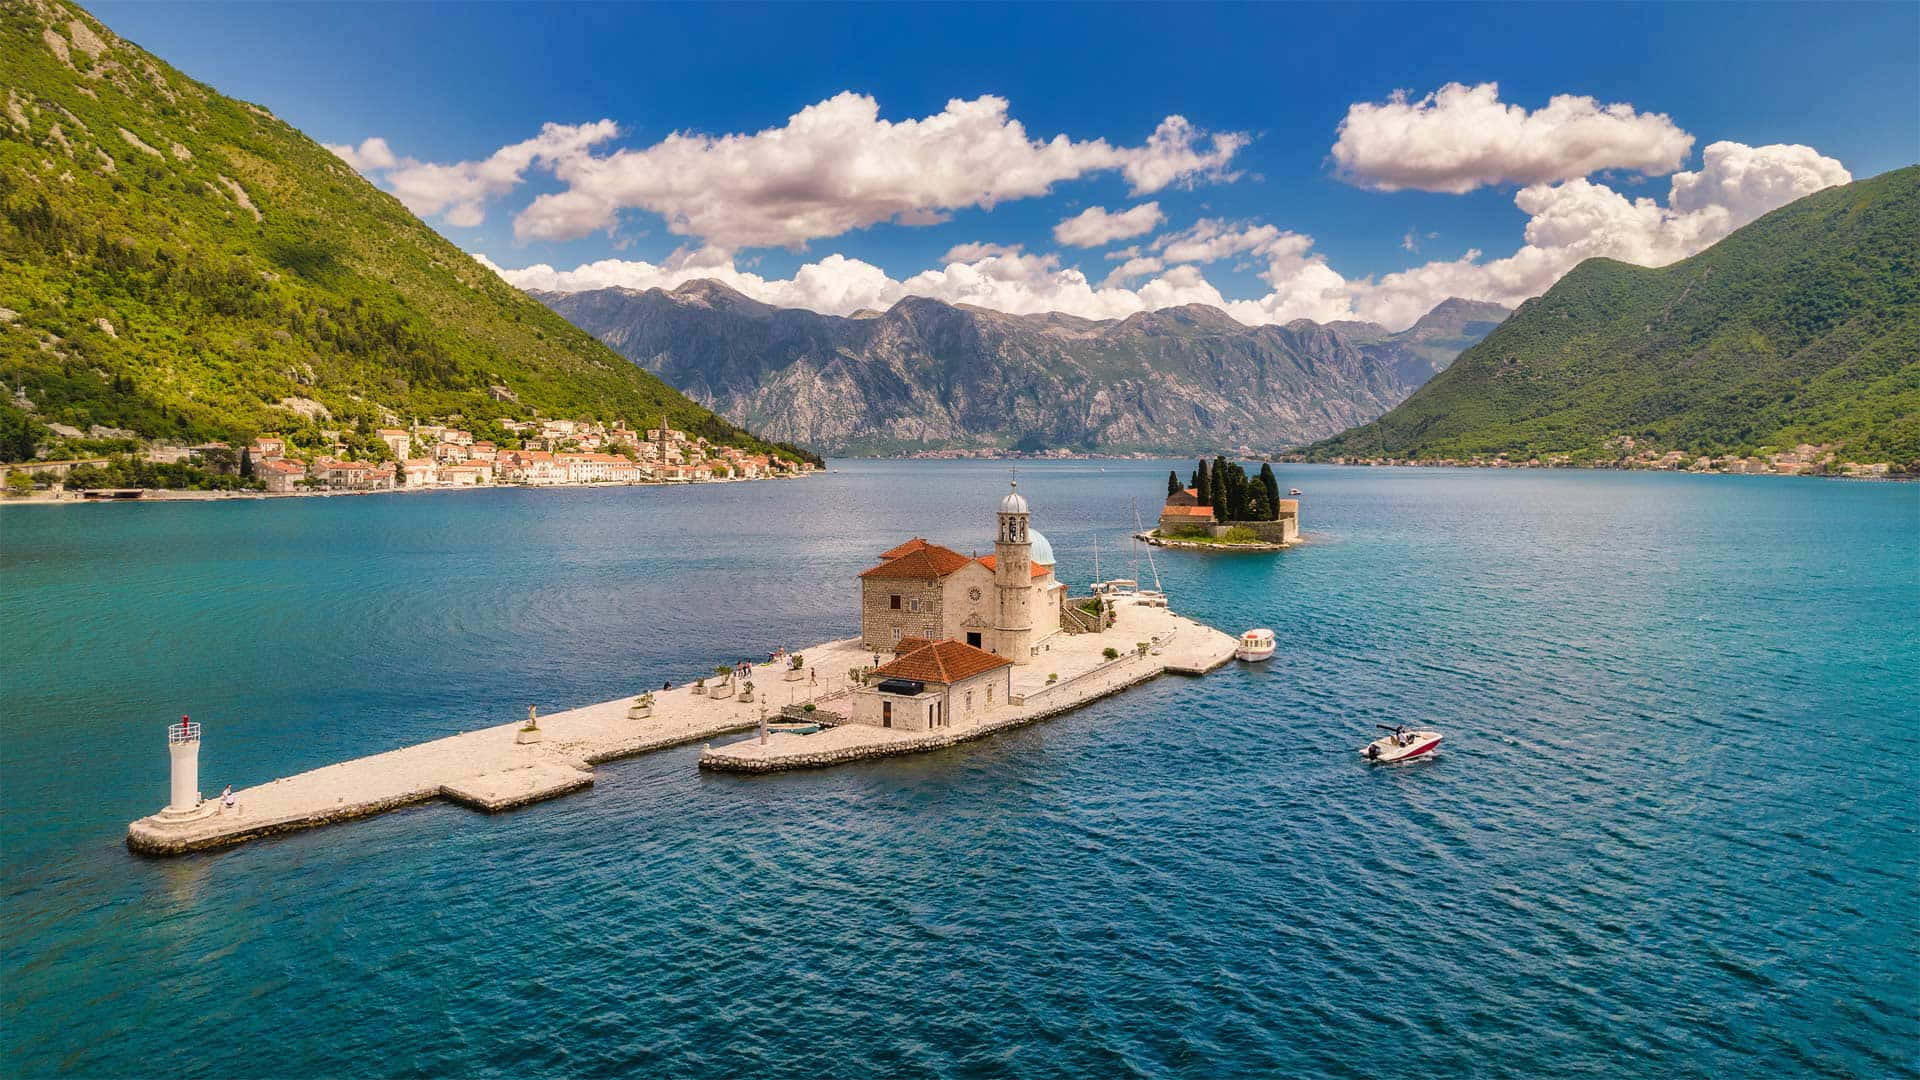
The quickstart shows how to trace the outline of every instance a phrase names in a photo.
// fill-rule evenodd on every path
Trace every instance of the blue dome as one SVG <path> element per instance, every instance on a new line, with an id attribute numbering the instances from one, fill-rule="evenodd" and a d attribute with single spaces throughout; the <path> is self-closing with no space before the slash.
<path id="1" fill-rule="evenodd" d="M 1035 564 L 1050 566 L 1055 564 L 1054 552 L 1048 539 L 1038 530 L 1029 529 L 1028 536 L 1031 544 L 1030 561 Z"/>

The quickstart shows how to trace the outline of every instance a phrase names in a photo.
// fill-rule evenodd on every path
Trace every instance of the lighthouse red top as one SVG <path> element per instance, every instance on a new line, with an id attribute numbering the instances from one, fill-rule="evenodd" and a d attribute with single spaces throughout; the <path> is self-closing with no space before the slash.
<path id="1" fill-rule="evenodd" d="M 168 729 L 169 744 L 199 740 L 201 733 L 199 724 L 191 722 L 187 715 L 183 715 L 179 723 L 170 725 Z"/>

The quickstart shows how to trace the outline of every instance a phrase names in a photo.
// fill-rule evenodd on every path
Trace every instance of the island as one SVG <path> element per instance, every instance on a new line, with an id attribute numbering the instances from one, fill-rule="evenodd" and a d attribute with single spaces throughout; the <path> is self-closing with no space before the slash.
<path id="1" fill-rule="evenodd" d="M 1201 459 L 1187 484 L 1182 484 L 1176 472 L 1169 472 L 1166 499 L 1156 528 L 1135 535 L 1151 545 L 1168 548 L 1244 552 L 1278 551 L 1293 546 L 1299 539 L 1299 506 L 1297 490 L 1283 497 L 1270 463 L 1263 463 L 1257 476 L 1249 477 L 1242 466 L 1218 456 L 1211 462 Z"/>

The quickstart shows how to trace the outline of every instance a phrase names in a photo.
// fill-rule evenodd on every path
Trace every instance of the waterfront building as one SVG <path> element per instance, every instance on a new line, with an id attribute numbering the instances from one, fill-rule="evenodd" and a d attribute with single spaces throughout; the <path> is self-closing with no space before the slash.
<path id="1" fill-rule="evenodd" d="M 275 457 L 254 462 L 255 475 L 263 481 L 266 491 L 273 493 L 291 493 L 298 490 L 298 483 L 307 477 L 307 468 L 301 463 Z"/>
<path id="2" fill-rule="evenodd" d="M 994 709 L 1010 703 L 1012 660 L 954 640 L 929 641 L 912 637 L 901 641 L 894 660 L 871 671 L 868 683 L 854 694 L 852 717 L 855 723 L 913 731 L 932 731 L 958 724 L 978 723 Z"/>
<path id="3" fill-rule="evenodd" d="M 1066 587 L 1054 575 L 1055 556 L 1047 538 L 1029 525 L 1030 508 L 1015 486 L 999 503 L 994 555 L 971 557 L 916 537 L 881 554 L 879 564 L 861 573 L 862 645 L 876 651 L 891 651 L 906 639 L 953 640 L 1024 665 L 1038 649 L 1060 630 Z"/>
<path id="4" fill-rule="evenodd" d="M 488 462 L 470 461 L 465 463 L 442 465 L 437 470 L 437 478 L 439 483 L 452 486 L 478 486 L 492 483 L 494 478 L 494 465 Z"/>
<path id="5" fill-rule="evenodd" d="M 391 465 L 377 466 L 365 462 L 339 461 L 323 458 L 315 461 L 311 470 L 311 477 L 325 488 L 332 490 L 384 490 L 394 487 L 394 470 Z"/>
<path id="6" fill-rule="evenodd" d="M 419 458 L 409 459 L 404 462 L 405 480 L 407 486 L 431 486 L 438 482 L 438 467 L 433 458 Z"/>
<path id="7" fill-rule="evenodd" d="M 409 456 L 412 436 L 408 430 L 400 428 L 381 428 L 376 430 L 376 436 L 388 446 L 396 459 L 403 460 Z"/>

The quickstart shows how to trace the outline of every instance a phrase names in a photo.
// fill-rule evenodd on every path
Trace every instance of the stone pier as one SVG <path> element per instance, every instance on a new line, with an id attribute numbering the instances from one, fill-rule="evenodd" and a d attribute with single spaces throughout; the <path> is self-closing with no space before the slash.
<path id="1" fill-rule="evenodd" d="M 231 808 L 211 798 L 187 813 L 166 810 L 130 823 L 126 844 L 144 855 L 175 855 L 323 825 L 441 798 L 492 813 L 585 789 L 594 783 L 594 764 L 756 729 L 763 710 L 774 719 L 785 705 L 815 702 L 824 711 L 851 712 L 849 668 L 870 666 L 874 654 L 852 638 L 800 649 L 814 678 L 788 681 L 783 669 L 766 664 L 755 668 L 756 701 L 741 701 L 737 686 L 698 694 L 690 683 L 654 692 L 651 716 L 633 718 L 634 696 L 538 717 L 538 738 L 525 736 L 523 719 L 325 767 L 235 791 Z M 1034 661 L 1015 670 L 1012 699 L 967 727 L 920 734 L 848 723 L 806 736 L 782 733 L 706 749 L 698 764 L 705 769 L 745 773 L 812 768 L 877 757 L 934 750 L 1045 719 L 1164 673 L 1201 674 L 1231 660 L 1235 639 L 1158 606 L 1121 603 L 1116 626 L 1102 633 L 1057 634 L 1042 642 Z M 217 720 L 205 734 L 217 759 L 220 734 Z M 502 713 L 516 714 L 524 705 L 502 702 Z M 1136 655 L 1135 643 L 1151 642 L 1147 656 Z M 1108 646 L 1121 652 L 1115 661 L 1101 655 Z"/>
<path id="2" fill-rule="evenodd" d="M 755 728 L 763 702 L 771 715 L 790 702 L 827 702 L 830 694 L 845 694 L 849 668 L 871 664 L 871 654 L 852 638 L 800 650 L 818 681 L 785 682 L 782 671 L 766 664 L 755 667 L 756 701 L 742 702 L 737 688 L 729 687 L 725 695 L 695 694 L 691 683 L 653 692 L 655 703 L 650 717 L 630 719 L 637 695 L 538 717 L 539 740 L 522 741 L 523 719 L 333 765 L 236 791 L 231 809 L 210 798 L 189 814 L 164 811 L 129 824 L 127 843 L 134 851 L 156 855 L 180 854 L 351 819 L 440 798 L 486 811 L 504 810 L 590 787 L 595 764 Z M 217 721 L 206 728 L 211 753 L 218 757 L 219 727 Z M 519 714 L 525 704 L 502 703 L 502 713 Z"/>

